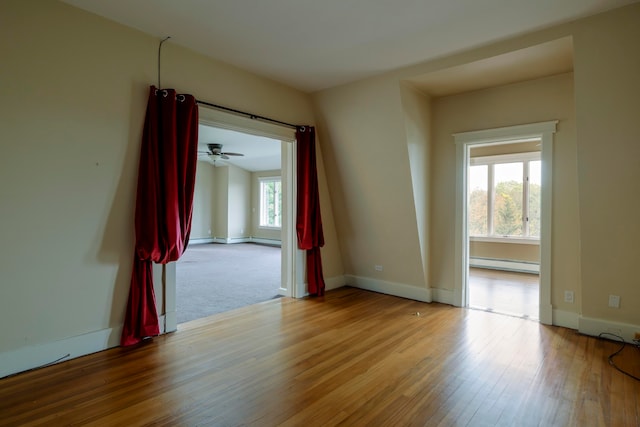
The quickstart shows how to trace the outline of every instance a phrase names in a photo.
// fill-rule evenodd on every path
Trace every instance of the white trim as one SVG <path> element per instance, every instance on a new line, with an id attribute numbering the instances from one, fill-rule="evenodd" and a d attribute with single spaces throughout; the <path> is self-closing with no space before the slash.
<path id="1" fill-rule="evenodd" d="M 531 262 L 502 259 L 477 257 L 469 257 L 469 266 L 474 267 L 509 271 L 539 274 L 539 263 Z"/>
<path id="2" fill-rule="evenodd" d="M 553 133 L 555 133 L 558 121 L 545 122 L 466 132 L 453 134 L 456 147 L 456 205 L 455 244 L 454 305 L 463 307 L 468 306 L 468 239 L 466 200 L 468 191 L 467 186 L 467 172 L 470 156 L 469 151 L 471 146 L 478 145 L 495 145 L 515 143 L 530 139 L 541 139 L 542 175 L 541 219 L 540 299 L 539 318 L 542 324 L 552 324 L 553 318 L 551 302 L 551 273 L 552 187 Z"/>
<path id="3" fill-rule="evenodd" d="M 344 275 L 340 275 L 342 276 L 338 276 L 327 278 L 325 278 L 325 291 L 327 291 L 337 289 L 345 286 L 346 284 L 346 279 Z"/>
<path id="4" fill-rule="evenodd" d="M 372 278 L 349 275 L 345 275 L 345 278 L 348 285 L 358 288 L 386 294 L 424 302 L 430 302 L 432 301 L 430 289 L 411 285 L 393 282 L 389 282 Z"/>
<path id="5" fill-rule="evenodd" d="M 579 326 L 579 313 L 571 312 L 555 309 L 552 310 L 553 318 L 553 325 L 567 328 L 577 330 Z"/>
<path id="6" fill-rule="evenodd" d="M 252 237 L 248 240 L 252 243 L 261 244 L 263 245 L 274 246 L 282 247 L 282 242 L 281 240 L 273 239 L 269 239 Z"/>
<path id="7" fill-rule="evenodd" d="M 431 288 L 432 301 L 435 302 L 451 305 L 455 305 L 454 302 L 454 291 L 448 289 L 438 288 Z"/>
<path id="8" fill-rule="evenodd" d="M 0 378 L 17 373 L 48 365 L 57 360 L 61 362 L 101 351 L 110 348 L 119 346 L 121 332 L 121 328 L 110 328 L 84 334 L 60 340 L 0 353 Z"/>
<path id="9" fill-rule="evenodd" d="M 270 138 L 288 142 L 293 142 L 295 139 L 295 129 L 283 126 L 256 120 L 228 112 L 222 111 L 199 104 L 199 119 L 200 123 L 224 129 L 236 131 Z"/>
<path id="10" fill-rule="evenodd" d="M 213 243 L 224 244 L 249 243 L 250 243 L 252 238 L 246 237 L 224 238 L 215 237 L 214 239 L 213 237 Z"/>
<path id="11" fill-rule="evenodd" d="M 618 335 L 624 338 L 628 343 L 633 341 L 635 332 L 640 331 L 640 325 L 636 325 L 594 318 L 579 316 L 578 331 L 583 334 L 594 336 L 597 336 L 601 333 L 610 333 Z"/>
<path id="12" fill-rule="evenodd" d="M 216 242 L 214 238 L 196 238 L 194 239 L 190 239 L 188 243 L 190 245 L 208 244 Z"/>
<path id="13" fill-rule="evenodd" d="M 541 159 L 541 155 L 539 151 L 534 152 L 527 152 L 519 153 L 503 154 L 484 156 L 474 157 L 470 157 L 470 165 L 482 165 L 497 164 L 517 162 L 535 161 Z M 539 141 L 539 138 L 534 139 Z"/>
<path id="14" fill-rule="evenodd" d="M 510 244 L 520 244 L 535 245 L 540 246 L 540 239 L 538 238 L 507 237 L 483 236 L 469 236 L 469 240 L 473 242 L 503 243 Z"/>
<path id="15" fill-rule="evenodd" d="M 453 134 L 456 144 L 470 144 L 474 145 L 478 144 L 501 145 L 507 143 L 520 143 L 540 139 L 543 134 L 547 132 L 555 132 L 558 120 L 543 122 L 510 126 L 498 128 L 457 133 Z"/>

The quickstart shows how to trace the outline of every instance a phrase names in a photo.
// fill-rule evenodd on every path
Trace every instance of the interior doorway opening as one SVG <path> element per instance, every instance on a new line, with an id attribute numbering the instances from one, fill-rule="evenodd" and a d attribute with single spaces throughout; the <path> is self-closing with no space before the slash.
<path id="1" fill-rule="evenodd" d="M 538 319 L 539 309 L 539 291 L 541 188 L 541 141 L 538 137 L 528 140 L 503 144 L 479 144 L 469 147 L 469 162 L 467 166 L 467 192 L 466 203 L 468 239 L 468 281 L 469 307 L 531 319 Z"/>
<path id="2" fill-rule="evenodd" d="M 552 153 L 553 135 L 556 129 L 557 121 L 539 123 L 476 131 L 455 134 L 457 166 L 456 193 L 455 275 L 454 292 L 454 304 L 463 307 L 471 306 L 470 271 L 473 261 L 471 255 L 471 237 L 474 224 L 470 224 L 470 218 L 472 219 L 470 198 L 472 191 L 470 184 L 472 149 L 486 147 L 490 149 L 513 144 L 539 144 L 540 172 L 539 257 L 538 318 L 541 323 L 552 324 L 551 287 L 551 258 L 550 247 L 552 226 L 551 222 L 552 182 Z M 509 237 L 511 245 L 519 240 L 527 244 L 526 229 L 531 226 L 524 222 L 516 236 Z M 498 230 L 489 223 L 500 219 L 487 212 L 487 232 Z M 499 232 L 485 237 L 488 242 L 506 240 Z M 494 183 L 488 182 L 487 188 L 494 187 L 497 176 L 493 176 Z M 496 269 L 496 265 L 486 265 L 483 267 Z M 522 204 L 527 203 L 524 196 Z M 493 259 L 488 262 L 502 261 Z M 515 246 L 510 246 L 513 251 Z"/>
<path id="3" fill-rule="evenodd" d="M 280 146 L 277 156 L 280 163 L 279 176 L 281 180 L 281 206 L 279 222 L 281 226 L 279 230 L 265 230 L 272 233 L 259 236 L 246 225 L 248 217 L 259 217 L 258 206 L 245 196 L 243 201 L 236 200 L 235 186 L 238 181 L 245 182 L 245 186 L 249 186 L 252 178 L 258 182 L 260 177 L 265 174 L 272 176 L 277 169 L 264 166 L 265 159 L 257 161 L 265 171 L 255 171 L 249 174 L 241 171 L 237 167 L 223 166 L 222 161 L 229 164 L 241 163 L 238 159 L 251 161 L 251 156 L 228 156 L 227 160 L 220 156 L 215 158 L 215 165 L 211 164 L 209 176 L 222 186 L 222 192 L 216 187 L 215 196 L 209 196 L 211 204 L 198 205 L 194 202 L 194 211 L 200 209 L 209 210 L 214 217 L 211 227 L 200 224 L 199 237 L 192 226 L 191 243 L 212 244 L 231 246 L 235 244 L 258 244 L 277 247 L 279 242 L 280 268 L 280 281 L 277 294 L 282 296 L 299 297 L 304 296 L 305 288 L 303 275 L 304 269 L 304 253 L 297 248 L 295 237 L 295 155 L 296 151 L 295 136 L 295 129 L 256 120 L 211 108 L 200 106 L 200 125 L 212 129 L 219 133 L 236 132 L 250 138 L 275 141 Z M 165 301 L 164 332 L 176 330 L 178 322 L 177 311 L 177 263 L 169 263 L 164 271 Z M 201 133 L 198 150 L 206 157 L 209 143 L 222 144 L 221 151 L 245 154 L 242 148 L 236 148 L 228 141 L 206 141 Z M 231 209 L 223 203 L 219 203 L 218 197 L 231 199 L 236 208 Z"/>

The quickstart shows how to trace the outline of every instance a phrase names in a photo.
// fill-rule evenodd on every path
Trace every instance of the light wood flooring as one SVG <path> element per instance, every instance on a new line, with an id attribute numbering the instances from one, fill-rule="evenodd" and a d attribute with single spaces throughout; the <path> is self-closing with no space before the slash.
<path id="1" fill-rule="evenodd" d="M 539 276 L 535 274 L 513 272 L 476 268 L 469 268 L 469 306 L 475 308 L 537 320 L 539 316 Z"/>
<path id="2" fill-rule="evenodd" d="M 317 299 L 278 299 L 184 324 L 181 330 L 133 348 L 117 348 L 0 380 L 0 426 L 136 426 L 143 425 L 176 426 L 438 426 L 606 426 L 640 426 L 640 383 L 614 370 L 607 362 L 607 356 L 618 349 L 618 344 L 581 335 L 570 329 L 546 326 L 528 320 L 437 304 L 428 304 L 351 288 L 341 288 Z M 616 361 L 620 365 L 640 376 L 640 351 L 628 346 Z"/>

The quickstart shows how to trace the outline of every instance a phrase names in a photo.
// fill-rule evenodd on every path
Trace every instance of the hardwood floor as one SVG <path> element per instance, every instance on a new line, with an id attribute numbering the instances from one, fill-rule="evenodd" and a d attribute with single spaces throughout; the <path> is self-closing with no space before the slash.
<path id="1" fill-rule="evenodd" d="M 517 318 L 437 304 L 427 304 L 351 288 L 329 291 L 324 298 L 297 300 L 282 298 L 183 324 L 179 332 L 156 338 L 135 348 L 117 348 L 0 380 L 0 425 L 23 426 L 49 425 L 116 426 L 158 425 L 177 426 L 235 426 L 242 425 L 269 426 L 349 426 L 400 425 L 547 426 L 640 425 L 640 383 L 611 368 L 606 357 L 619 348 L 617 343 L 580 335 L 574 331 Z M 640 376 L 640 351 L 628 346 L 615 361 L 621 366 Z"/>
<path id="2" fill-rule="evenodd" d="M 475 308 L 489 310 L 500 313 L 533 319 L 539 319 L 539 276 L 534 274 L 475 268 L 469 268 L 469 306 Z"/>

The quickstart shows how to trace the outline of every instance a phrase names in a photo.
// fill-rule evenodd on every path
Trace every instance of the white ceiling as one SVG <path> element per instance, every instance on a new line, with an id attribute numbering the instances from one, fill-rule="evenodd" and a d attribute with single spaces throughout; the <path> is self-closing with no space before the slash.
<path id="1" fill-rule="evenodd" d="M 200 152 L 198 158 L 201 161 L 206 161 L 217 166 L 226 166 L 230 164 L 252 172 L 270 170 L 279 170 L 281 167 L 281 142 L 277 140 L 214 127 L 200 124 L 198 129 L 199 133 L 198 151 Z M 217 159 L 214 164 L 212 157 L 206 154 L 208 143 L 216 143 L 223 144 L 222 151 L 226 152 L 241 153 L 245 156 L 229 156 L 228 160 Z"/>
<path id="2" fill-rule="evenodd" d="M 640 0 L 269 0 L 61 0 L 67 3 L 137 29 L 161 39 L 170 36 L 168 43 L 175 43 L 214 58 L 307 92 L 313 92 L 492 42 L 636 2 Z M 446 95 L 572 71 L 573 49 L 571 37 L 414 78 L 412 83 L 435 96 Z M 206 143 L 223 143 L 223 151 L 244 153 L 245 157 L 232 157 L 226 161 L 216 160 L 216 166 L 233 164 L 249 171 L 280 170 L 280 141 L 200 125 L 199 151 L 206 151 Z M 204 154 L 199 160 L 210 161 Z"/>
<path id="3" fill-rule="evenodd" d="M 312 0 L 76 0 L 63 1 L 160 38 L 171 36 L 169 41 L 307 92 L 316 91 L 495 41 L 636 2 L 640 0 Z"/>
<path id="4" fill-rule="evenodd" d="M 573 71 L 573 40 L 571 35 L 563 38 L 540 44 L 488 58 L 433 72 L 408 79 L 417 87 L 433 96 L 444 96 L 472 91 L 566 73 Z"/>

